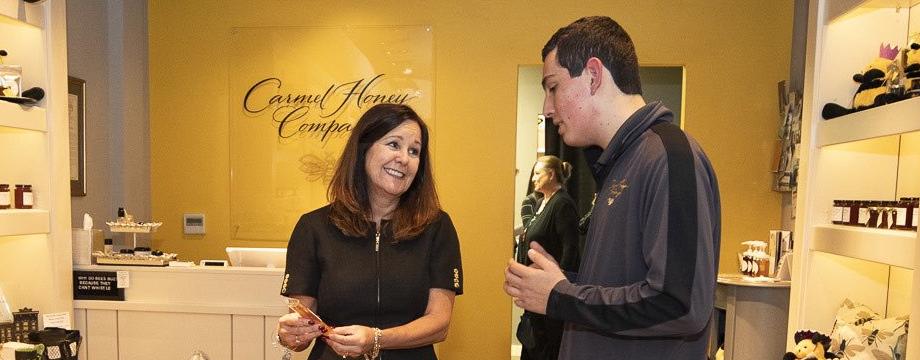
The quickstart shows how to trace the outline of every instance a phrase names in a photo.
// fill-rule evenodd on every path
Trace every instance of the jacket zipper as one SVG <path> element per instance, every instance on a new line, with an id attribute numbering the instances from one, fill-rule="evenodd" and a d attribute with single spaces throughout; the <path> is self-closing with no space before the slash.
<path id="1" fill-rule="evenodd" d="M 378 322 L 379 322 L 380 306 L 380 299 L 381 301 L 380 292 L 380 233 L 378 229 L 375 236 L 375 261 L 376 283 L 377 314 L 379 318 L 375 321 L 375 325 L 379 326 Z M 383 354 L 379 355 L 379 359 L 382 359 L 382 355 Z"/>

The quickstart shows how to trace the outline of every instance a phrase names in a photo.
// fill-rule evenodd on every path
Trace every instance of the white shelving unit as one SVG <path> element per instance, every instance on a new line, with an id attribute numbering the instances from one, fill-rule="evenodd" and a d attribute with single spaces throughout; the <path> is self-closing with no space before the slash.
<path id="1" fill-rule="evenodd" d="M 0 211 L 0 236 L 10 236 L 36 234 L 46 234 L 50 232 L 49 212 L 46 210 L 30 209 L 12 209 Z"/>
<path id="2" fill-rule="evenodd" d="M 908 231 L 896 230 L 870 229 L 866 228 L 836 225 L 815 225 L 811 250 L 890 265 L 912 270 L 915 265 L 915 244 L 917 240 L 917 233 Z"/>
<path id="3" fill-rule="evenodd" d="M 45 132 L 47 128 L 46 113 L 44 108 L 32 106 L 24 106 L 4 101 L 0 101 L 0 127 L 5 127 L 17 129 Z"/>
<path id="4" fill-rule="evenodd" d="M 61 0 L 48 0 L 35 4 L 15 1 L 18 7 L 15 13 L 0 14 L 0 48 L 8 52 L 3 64 L 22 66 L 22 88 L 41 87 L 47 96 L 32 107 L 0 100 L 0 184 L 31 184 L 35 200 L 33 209 L 0 209 L 0 285 L 12 310 L 28 306 L 43 314 L 73 311 L 70 206 L 69 145 L 65 2 Z"/>
<path id="5" fill-rule="evenodd" d="M 913 296 L 912 291 L 920 285 L 920 274 L 914 271 L 920 264 L 917 232 L 833 225 L 829 217 L 833 200 L 895 200 L 900 197 L 920 197 L 920 98 L 911 99 L 825 121 L 821 116 L 822 106 L 831 102 L 849 107 L 856 87 L 851 75 L 861 72 L 877 55 L 881 43 L 907 47 L 909 34 L 920 31 L 920 0 L 817 0 L 810 3 L 801 153 L 798 196 L 796 202 L 796 235 L 788 333 L 792 334 L 799 329 L 814 329 L 830 334 L 837 309 L 846 297 L 887 316 L 911 315 L 911 323 L 920 323 L 920 296 Z M 920 359 L 920 332 L 913 331 L 908 338 L 908 359 Z M 791 336 L 787 348 L 793 346 Z"/>

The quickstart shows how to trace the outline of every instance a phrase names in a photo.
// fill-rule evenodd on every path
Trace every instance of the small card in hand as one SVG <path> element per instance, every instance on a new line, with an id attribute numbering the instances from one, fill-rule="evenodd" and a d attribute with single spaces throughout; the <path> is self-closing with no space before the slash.
<path id="1" fill-rule="evenodd" d="M 296 312 L 303 318 L 311 320 L 316 324 L 321 326 L 324 330 L 323 331 L 324 334 L 332 330 L 333 328 L 324 322 L 317 314 L 307 307 L 302 304 L 298 299 L 292 298 L 288 298 L 288 306 L 291 310 Z"/>

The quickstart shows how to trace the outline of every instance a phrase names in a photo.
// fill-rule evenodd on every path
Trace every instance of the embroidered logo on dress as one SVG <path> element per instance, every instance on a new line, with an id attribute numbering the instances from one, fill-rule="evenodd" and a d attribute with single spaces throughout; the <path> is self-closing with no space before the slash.
<path id="1" fill-rule="evenodd" d="M 285 274 L 283 281 L 281 292 L 283 293 L 286 292 L 287 287 L 289 278 L 290 276 L 289 274 Z"/>
<path id="2" fill-rule="evenodd" d="M 460 287 L 459 273 L 459 270 L 456 268 L 454 268 L 453 271 L 453 279 L 455 289 Z"/>
<path id="3" fill-rule="evenodd" d="M 610 207 L 614 202 L 629 186 L 626 179 L 618 181 L 614 180 L 614 181 L 610 188 L 610 192 L 608 196 L 607 203 Z"/>

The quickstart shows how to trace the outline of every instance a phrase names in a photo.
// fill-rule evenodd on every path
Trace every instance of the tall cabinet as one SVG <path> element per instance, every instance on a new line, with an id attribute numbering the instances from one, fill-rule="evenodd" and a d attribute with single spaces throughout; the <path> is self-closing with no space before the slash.
<path id="1" fill-rule="evenodd" d="M 800 329 L 815 329 L 829 334 L 833 327 L 836 312 L 846 297 L 889 317 L 910 314 L 911 322 L 920 325 L 920 294 L 911 294 L 920 284 L 920 274 L 914 270 L 920 263 L 917 232 L 834 225 L 831 219 L 833 200 L 895 200 L 899 197 L 920 197 L 920 98 L 911 99 L 825 121 L 821 114 L 824 105 L 831 102 L 849 107 L 856 87 L 852 75 L 860 72 L 877 57 L 881 42 L 905 48 L 910 34 L 920 31 L 920 8 L 917 0 L 813 0 L 810 4 L 799 184 L 796 206 L 796 231 L 789 322 L 789 349 L 792 345 L 791 334 Z M 908 359 L 920 359 L 920 331 L 914 331 L 908 335 Z"/>
<path id="2" fill-rule="evenodd" d="M 3 64 L 22 66 L 22 88 L 41 87 L 47 93 L 43 100 L 31 107 L 0 101 L 0 184 L 31 184 L 34 190 L 35 206 L 29 210 L 0 210 L 0 285 L 11 308 L 29 307 L 42 313 L 72 312 L 71 277 L 72 270 L 70 208 L 70 179 L 65 2 L 61 0 L 47 0 L 33 5 L 16 0 L 16 12 L 8 11 L 0 16 L 0 48 L 8 52 Z M 3 8 L 9 10 L 11 1 L 3 0 Z"/>

